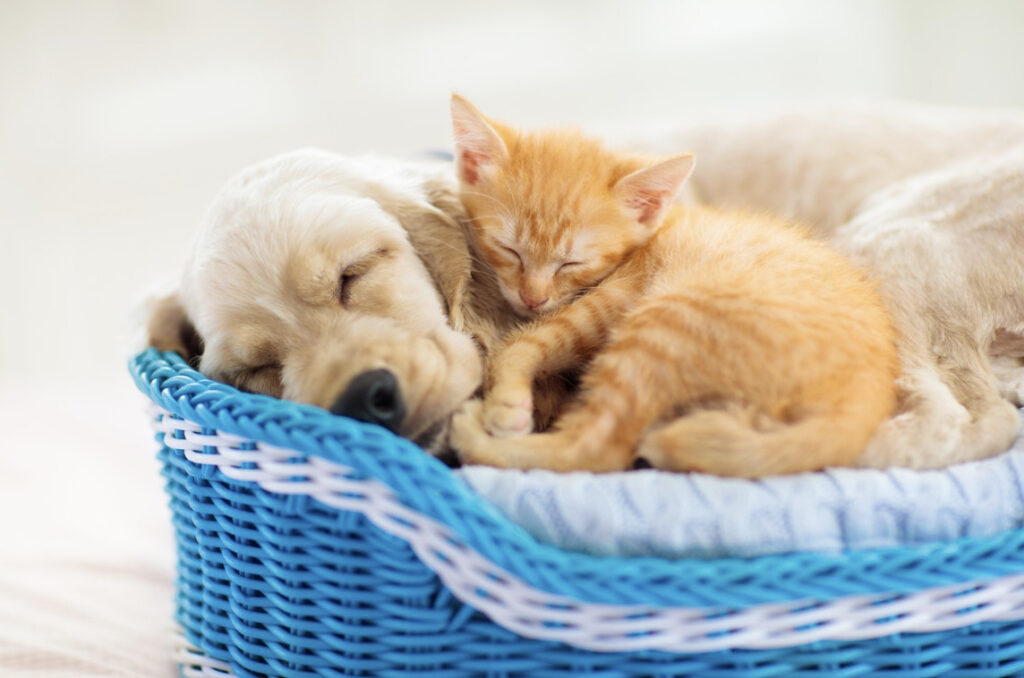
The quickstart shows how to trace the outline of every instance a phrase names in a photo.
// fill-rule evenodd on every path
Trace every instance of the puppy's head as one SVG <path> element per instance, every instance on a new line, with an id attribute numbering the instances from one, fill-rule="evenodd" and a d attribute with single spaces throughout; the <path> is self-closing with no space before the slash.
<path id="1" fill-rule="evenodd" d="M 180 351 L 206 375 L 246 390 L 296 400 L 381 425 L 430 447 L 452 411 L 480 385 L 480 357 L 471 338 L 450 328 L 437 282 L 412 245 L 398 217 L 430 214 L 410 182 L 385 175 L 368 180 L 359 162 L 324 153 L 305 151 L 280 156 L 241 173 L 222 191 L 204 220 L 177 294 L 154 305 L 149 324 L 150 343 L 158 348 Z"/>

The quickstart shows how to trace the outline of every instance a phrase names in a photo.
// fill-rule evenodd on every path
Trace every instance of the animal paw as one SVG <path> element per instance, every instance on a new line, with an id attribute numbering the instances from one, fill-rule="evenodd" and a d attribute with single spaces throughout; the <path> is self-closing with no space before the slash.
<path id="1" fill-rule="evenodd" d="M 991 356 L 990 363 L 995 375 L 1000 395 L 1018 407 L 1024 406 L 1024 362 L 1020 357 L 998 356 Z"/>
<path id="2" fill-rule="evenodd" d="M 1018 379 L 1002 381 L 999 384 L 1000 395 L 1018 407 L 1024 406 L 1024 378 L 1017 377 Z"/>
<path id="3" fill-rule="evenodd" d="M 460 460 L 466 464 L 486 464 L 493 440 L 483 428 L 481 419 L 483 404 L 481 400 L 471 400 L 464 403 L 453 416 L 451 422 L 449 439 L 450 445 L 456 452 Z"/>
<path id="4" fill-rule="evenodd" d="M 532 394 L 529 389 L 523 389 L 499 386 L 491 391 L 487 396 L 483 404 L 482 421 L 484 429 L 491 435 L 500 438 L 518 437 L 530 434 L 533 429 L 533 407 Z"/>

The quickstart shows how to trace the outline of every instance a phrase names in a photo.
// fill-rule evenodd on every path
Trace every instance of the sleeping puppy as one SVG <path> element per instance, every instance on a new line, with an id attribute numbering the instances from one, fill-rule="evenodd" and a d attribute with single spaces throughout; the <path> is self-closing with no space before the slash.
<path id="1" fill-rule="evenodd" d="M 770 211 L 804 222 L 876 277 L 894 315 L 901 337 L 901 405 L 898 413 L 881 427 L 859 461 L 862 466 L 930 468 L 992 456 L 1008 448 L 1021 424 L 1016 406 L 1024 404 L 1024 112 L 979 112 L 905 106 L 877 106 L 728 119 L 683 127 L 631 144 L 656 153 L 683 147 L 696 151 L 702 166 L 690 182 L 696 194 L 690 198 L 715 205 Z"/>
<path id="2" fill-rule="evenodd" d="M 306 149 L 276 157 L 242 171 L 222 189 L 203 220 L 176 293 L 154 303 L 148 326 L 150 343 L 160 349 L 178 351 L 207 376 L 247 390 L 303 402 L 383 426 L 436 452 L 444 447 L 449 414 L 481 385 L 481 349 L 492 345 L 501 330 L 502 304 L 498 290 L 477 279 L 462 231 L 461 208 L 454 196 L 450 169 L 444 165 L 414 164 L 370 157 L 354 159 Z"/>

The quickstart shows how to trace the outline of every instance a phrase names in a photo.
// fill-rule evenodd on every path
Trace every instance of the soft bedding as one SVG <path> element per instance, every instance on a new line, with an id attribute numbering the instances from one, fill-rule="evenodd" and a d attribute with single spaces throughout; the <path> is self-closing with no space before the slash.
<path id="1" fill-rule="evenodd" d="M 851 549 L 898 546 L 989 535 L 1024 525 L 1024 435 L 1019 435 L 1010 451 L 990 459 L 933 471 L 844 469 L 752 480 L 692 474 L 671 474 L 653 470 L 606 474 L 503 470 L 478 466 L 465 467 L 457 472 L 473 489 L 540 540 L 565 548 L 599 555 L 689 557 L 751 556 L 799 551 L 835 552 Z"/>

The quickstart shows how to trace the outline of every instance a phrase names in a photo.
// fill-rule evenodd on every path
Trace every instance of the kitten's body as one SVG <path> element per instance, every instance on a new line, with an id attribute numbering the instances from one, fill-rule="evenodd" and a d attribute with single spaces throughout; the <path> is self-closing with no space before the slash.
<path id="1" fill-rule="evenodd" d="M 465 102 L 454 101 L 462 192 L 478 248 L 494 266 L 506 297 L 524 314 L 544 314 L 511 336 L 491 360 L 490 389 L 483 403 L 469 404 L 454 422 L 452 442 L 466 462 L 525 468 L 609 471 L 630 468 L 638 454 L 659 468 L 751 476 L 801 471 L 851 463 L 894 405 L 897 364 L 892 326 L 873 286 L 843 258 L 793 226 L 756 216 L 668 206 L 693 164 L 684 155 L 655 165 L 642 159 L 609 153 L 589 139 L 563 133 L 520 134 L 488 122 Z M 532 385 L 538 377 L 586 365 L 578 399 L 549 432 L 531 435 Z M 573 262 L 567 275 L 558 272 L 566 260 Z"/>

